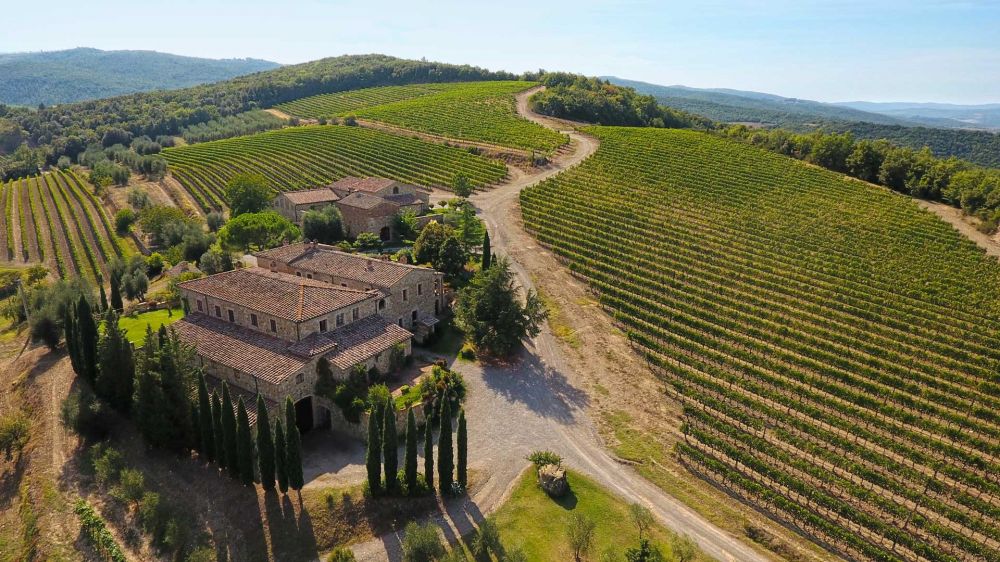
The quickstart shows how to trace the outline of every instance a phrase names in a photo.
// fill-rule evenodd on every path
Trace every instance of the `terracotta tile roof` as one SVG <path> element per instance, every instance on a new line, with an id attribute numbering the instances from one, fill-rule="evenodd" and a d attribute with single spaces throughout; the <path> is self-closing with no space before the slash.
<path id="1" fill-rule="evenodd" d="M 384 200 L 388 201 L 397 205 L 405 206 L 425 203 L 424 199 L 421 198 L 415 194 L 400 194 L 385 196 Z"/>
<path id="2" fill-rule="evenodd" d="M 295 355 L 288 350 L 289 342 L 195 312 L 176 322 L 172 325 L 181 339 L 195 347 L 198 353 L 215 362 L 266 381 L 277 384 L 300 371 L 309 363 L 309 359 Z M 252 379 L 245 384 L 253 385 Z"/>
<path id="3" fill-rule="evenodd" d="M 395 205 L 390 205 L 386 198 L 381 197 L 362 192 L 354 192 L 338 200 L 338 204 L 368 210 L 373 209 L 381 205 L 389 205 L 392 207 L 391 212 L 395 212 Z"/>
<path id="4" fill-rule="evenodd" d="M 185 261 L 181 261 L 166 271 L 164 275 L 168 277 L 175 277 L 190 272 L 200 273 L 200 270 L 195 265 Z"/>
<path id="5" fill-rule="evenodd" d="M 296 355 L 304 357 L 311 357 L 320 353 L 326 352 L 331 350 L 337 346 L 336 341 L 330 337 L 328 333 L 323 333 L 315 332 L 289 346 L 289 351 Z"/>
<path id="6" fill-rule="evenodd" d="M 336 310 L 374 297 L 374 293 L 339 287 L 330 284 L 293 275 L 275 272 L 260 268 L 242 268 L 181 283 L 179 287 L 277 317 L 298 322 L 332 312 Z"/>
<path id="7" fill-rule="evenodd" d="M 328 188 L 340 191 L 360 191 L 373 193 L 398 183 L 394 180 L 386 178 L 374 177 L 359 178 L 349 176 L 330 184 Z"/>
<path id="8" fill-rule="evenodd" d="M 333 246 L 318 244 L 314 247 L 308 243 L 294 243 L 255 254 L 258 259 L 258 265 L 267 266 L 267 260 L 277 261 L 293 267 L 346 279 L 351 279 L 374 287 L 389 288 L 402 279 L 410 272 L 416 270 L 432 272 L 427 268 L 337 251 Z"/>
<path id="9" fill-rule="evenodd" d="M 238 414 L 238 397 L 243 397 L 250 425 L 252 426 L 256 423 L 257 417 L 257 411 L 256 407 L 257 393 L 253 391 L 244 389 L 234 385 L 229 385 L 234 414 Z M 210 397 L 214 393 L 218 393 L 221 402 L 222 394 L 222 380 L 206 373 L 205 377 Z M 278 409 L 279 403 L 266 397 L 265 396 L 264 401 L 269 414 L 270 419 L 275 419 L 275 414 L 280 412 Z M 197 400 L 197 390 L 192 398 Z"/>
<path id="10" fill-rule="evenodd" d="M 296 191 L 283 192 L 283 195 L 291 202 L 296 205 L 316 204 L 326 202 L 334 202 L 340 198 L 328 187 Z"/>
<path id="11" fill-rule="evenodd" d="M 326 355 L 331 364 L 342 370 L 347 371 L 355 365 L 410 339 L 412 335 L 409 331 L 377 315 L 374 315 L 351 323 L 328 334 L 337 344 L 336 350 Z"/>

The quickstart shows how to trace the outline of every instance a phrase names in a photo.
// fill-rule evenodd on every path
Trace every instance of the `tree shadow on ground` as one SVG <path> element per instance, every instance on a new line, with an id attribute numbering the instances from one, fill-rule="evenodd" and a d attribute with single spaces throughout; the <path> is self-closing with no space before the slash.
<path id="1" fill-rule="evenodd" d="M 491 390 L 510 400 L 522 403 L 532 411 L 546 418 L 555 420 L 567 425 L 573 423 L 578 410 L 585 408 L 589 401 L 587 394 L 570 383 L 563 373 L 544 364 L 536 353 L 523 347 L 515 356 L 502 363 L 488 363 L 483 365 L 483 380 Z"/>
<path id="2" fill-rule="evenodd" d="M 263 496 L 264 513 L 267 523 L 267 530 L 274 560 L 314 560 L 318 558 L 318 548 L 310 514 L 301 504 L 297 493 L 281 494 L 274 491 L 264 491 Z M 299 504 L 297 509 L 293 503 Z"/>

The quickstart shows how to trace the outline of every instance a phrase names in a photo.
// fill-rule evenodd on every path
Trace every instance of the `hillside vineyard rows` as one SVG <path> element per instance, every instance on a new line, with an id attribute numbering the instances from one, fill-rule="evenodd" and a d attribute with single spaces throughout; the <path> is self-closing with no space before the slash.
<path id="1" fill-rule="evenodd" d="M 408 129 L 453 138 L 527 150 L 551 151 L 566 143 L 568 139 L 563 135 L 531 122 L 517 115 L 515 95 L 537 84 L 524 81 L 494 81 L 482 82 L 438 84 L 422 84 L 373 88 L 314 96 L 279 105 L 278 109 L 298 117 L 315 118 L 351 115 Z"/>
<path id="2" fill-rule="evenodd" d="M 19 263 L 44 263 L 53 272 L 63 277 L 82 276 L 92 280 L 108 278 L 108 266 L 111 261 L 126 254 L 127 246 L 115 233 L 112 223 L 89 185 L 73 172 L 58 171 L 11 181 L 2 186 L 0 225 L 0 261 Z"/>
<path id="3" fill-rule="evenodd" d="M 668 392 L 684 404 L 683 440 L 677 444 L 681 458 L 693 471 L 849 556 L 869 560 L 1000 561 L 1000 266 L 944 223 L 901 196 L 796 161 L 702 133 L 676 130 L 589 128 L 602 141 L 598 153 L 578 167 L 522 192 L 520 201 L 526 226 L 588 282 L 636 347 L 668 383 Z"/>
<path id="4" fill-rule="evenodd" d="M 379 176 L 426 186 L 450 186 L 455 174 L 464 174 L 476 186 L 484 186 L 498 181 L 506 175 L 506 165 L 471 154 L 467 151 L 363 128 L 331 125 L 295 127 L 248 136 L 167 149 L 162 153 L 169 163 L 171 174 L 206 212 L 224 208 L 223 192 L 226 184 L 235 174 L 246 172 L 260 173 L 268 179 L 271 185 L 280 190 L 296 190 L 324 185 L 346 176 Z"/>

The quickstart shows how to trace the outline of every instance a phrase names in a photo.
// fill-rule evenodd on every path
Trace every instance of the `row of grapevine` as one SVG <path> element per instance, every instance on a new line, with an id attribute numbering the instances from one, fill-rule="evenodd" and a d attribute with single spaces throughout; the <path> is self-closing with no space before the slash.
<path id="1" fill-rule="evenodd" d="M 363 128 L 342 126 L 306 126 L 294 127 L 247 136 L 168 149 L 163 151 L 172 175 L 205 211 L 222 209 L 224 205 L 223 191 L 227 182 L 236 173 L 251 172 L 263 174 L 277 190 L 288 191 L 320 186 L 347 176 L 380 176 L 419 185 L 443 187 L 450 186 L 455 174 L 464 174 L 475 186 L 485 186 L 500 180 L 507 174 L 503 163 L 486 159 L 457 148 L 443 146 Z"/>
<path id="2" fill-rule="evenodd" d="M 876 560 L 1000 561 L 1000 265 L 957 232 L 904 197 L 738 143 L 691 131 L 592 127 L 602 144 L 596 155 L 578 167 L 522 192 L 521 205 L 526 226 L 591 285 L 635 348 L 668 383 L 669 394 L 684 405 L 683 438 L 676 449 L 691 470 L 852 558 Z"/>
<path id="3" fill-rule="evenodd" d="M 568 142 L 567 137 L 523 118 L 517 114 L 515 95 L 537 84 L 523 81 L 493 81 L 380 87 L 314 96 L 279 105 L 279 109 L 297 117 L 319 118 L 351 115 L 417 131 L 463 140 L 474 141 L 527 150 L 551 151 Z"/>
<path id="4" fill-rule="evenodd" d="M 55 274 L 62 276 L 81 275 L 91 280 L 108 279 L 109 262 L 127 253 L 126 245 L 116 234 L 110 219 L 105 210 L 84 181 L 72 171 L 57 171 L 12 181 L 3 186 L 2 206 L 4 213 L 0 219 L 6 246 L 1 262 L 28 263 L 44 263 Z M 20 247 L 15 247 L 15 224 L 20 243 Z"/>

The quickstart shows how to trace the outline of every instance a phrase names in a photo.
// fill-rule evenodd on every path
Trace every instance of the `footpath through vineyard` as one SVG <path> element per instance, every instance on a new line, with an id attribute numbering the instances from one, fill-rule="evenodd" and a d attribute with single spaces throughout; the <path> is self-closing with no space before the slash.
<path id="1" fill-rule="evenodd" d="M 465 406 L 470 418 L 470 464 L 484 482 L 464 504 L 449 507 L 437 521 L 451 538 L 468 533 L 476 523 L 501 505 L 526 464 L 525 456 L 533 450 L 549 449 L 563 456 L 569 466 L 592 477 L 625 500 L 646 505 L 664 525 L 678 533 L 690 535 L 708 555 L 723 561 L 764 561 L 770 559 L 754 547 L 712 523 L 640 475 L 609 450 L 601 437 L 600 421 L 591 417 L 601 394 L 608 392 L 593 382 L 632 387 L 618 390 L 654 407 L 662 408 L 664 388 L 630 349 L 626 340 L 608 328 L 611 319 L 593 303 L 585 303 L 586 311 L 578 315 L 587 322 L 604 324 L 585 336 L 591 356 L 565 352 L 566 348 L 548 325 L 509 366 L 489 366 L 458 362 L 453 367 L 462 372 L 469 386 L 469 398 Z M 520 190 L 579 164 L 599 148 L 596 138 L 570 130 L 566 123 L 529 112 L 526 101 L 536 88 L 518 95 L 518 113 L 533 121 L 571 136 L 571 150 L 542 169 L 528 173 L 510 166 L 511 179 L 502 185 L 471 197 L 488 227 L 495 252 L 509 256 L 522 285 L 531 288 L 544 276 L 544 287 L 560 286 L 563 300 L 570 297 L 584 304 L 588 290 L 522 229 L 517 207 Z M 359 560 L 400 560 L 401 531 L 352 547 Z M 805 559 L 822 559 L 825 554 L 802 550 L 796 553 Z M 552 326 L 560 316 L 556 306 Z"/>

